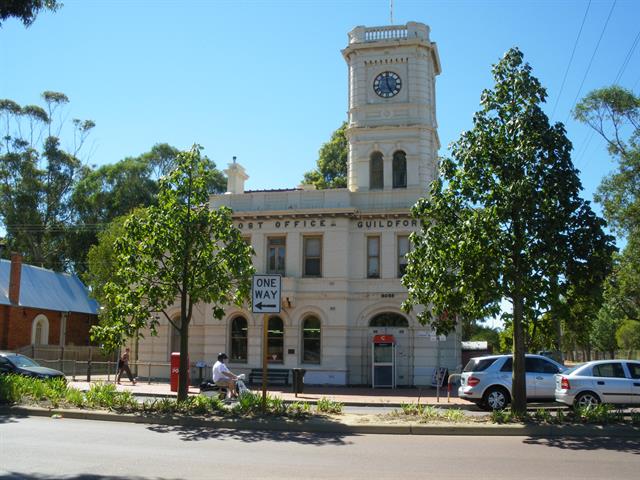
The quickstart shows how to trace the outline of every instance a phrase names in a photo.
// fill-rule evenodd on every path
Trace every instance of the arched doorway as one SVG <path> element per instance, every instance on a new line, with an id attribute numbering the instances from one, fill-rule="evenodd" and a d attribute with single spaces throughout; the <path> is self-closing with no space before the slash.
<path id="1" fill-rule="evenodd" d="M 411 337 L 409 326 L 409 322 L 406 316 L 396 312 L 381 312 L 371 317 L 369 321 L 369 333 L 368 338 L 369 348 L 368 355 L 371 356 L 372 343 L 374 335 L 393 335 L 396 343 L 395 353 L 396 377 L 396 385 L 401 386 L 411 386 L 413 382 L 412 368 L 413 370 L 413 359 Z"/>

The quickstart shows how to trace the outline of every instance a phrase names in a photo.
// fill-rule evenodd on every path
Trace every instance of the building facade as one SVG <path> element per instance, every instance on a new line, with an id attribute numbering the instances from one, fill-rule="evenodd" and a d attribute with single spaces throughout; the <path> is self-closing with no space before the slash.
<path id="1" fill-rule="evenodd" d="M 22 263 L 21 255 L 13 254 L 10 261 L 0 259 L 0 350 L 16 350 L 29 346 L 90 346 L 90 327 L 98 323 L 98 303 L 89 297 L 89 292 L 77 276 L 52 271 Z"/>
<path id="2" fill-rule="evenodd" d="M 198 305 L 191 326 L 190 354 L 192 363 L 199 360 L 211 363 L 220 350 L 228 353 L 232 371 L 245 372 L 261 366 L 266 347 L 271 368 L 306 368 L 306 384 L 371 385 L 373 335 L 393 335 L 396 342 L 396 384 L 402 386 L 430 384 L 436 367 L 455 369 L 461 363 L 459 331 L 441 337 L 400 310 L 407 293 L 400 280 L 405 268 L 410 233 L 419 229 L 418 221 L 410 217 L 410 208 L 427 193 L 430 182 L 438 175 L 437 152 L 439 148 L 436 119 L 435 80 L 441 69 L 436 44 L 430 41 L 427 25 L 411 22 L 403 26 L 357 27 L 349 33 L 349 43 L 342 53 L 348 67 L 348 186 L 344 189 L 317 190 L 305 185 L 291 190 L 245 191 L 243 186 L 248 177 L 243 167 L 234 161 L 225 172 L 228 177 L 228 192 L 211 198 L 211 208 L 226 206 L 232 209 L 235 223 L 255 251 L 254 264 L 258 273 L 282 274 L 282 313 L 270 316 L 267 347 L 262 344 L 263 315 L 251 313 L 250 305 L 243 309 L 228 307 L 223 321 L 214 320 L 209 305 Z M 177 351 L 178 341 L 168 324 L 161 325 L 158 336 L 140 341 L 138 357 L 142 362 L 166 362 L 170 351 Z"/>

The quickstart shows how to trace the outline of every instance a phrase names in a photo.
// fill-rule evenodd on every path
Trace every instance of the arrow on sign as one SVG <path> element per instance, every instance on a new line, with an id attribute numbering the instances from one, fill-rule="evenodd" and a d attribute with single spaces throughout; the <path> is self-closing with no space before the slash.
<path id="1" fill-rule="evenodd" d="M 255 305 L 256 307 L 257 308 L 261 310 L 264 308 L 274 308 L 277 306 L 274 304 L 264 304 L 261 302 L 260 302 Z"/>

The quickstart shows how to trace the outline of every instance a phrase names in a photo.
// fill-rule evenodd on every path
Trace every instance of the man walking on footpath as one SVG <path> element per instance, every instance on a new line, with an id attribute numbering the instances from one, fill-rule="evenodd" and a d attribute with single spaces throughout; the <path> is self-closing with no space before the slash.
<path id="1" fill-rule="evenodd" d="M 116 383 L 120 385 L 120 379 L 123 372 L 126 372 L 127 376 L 134 386 L 136 383 L 129 366 L 130 351 L 130 347 L 126 347 L 124 352 L 121 356 L 118 363 L 118 371 L 116 377 Z"/>

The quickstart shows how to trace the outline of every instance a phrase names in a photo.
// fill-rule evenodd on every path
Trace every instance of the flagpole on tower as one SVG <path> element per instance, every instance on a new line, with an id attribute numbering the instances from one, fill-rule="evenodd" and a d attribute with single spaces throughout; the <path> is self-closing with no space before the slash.
<path id="1" fill-rule="evenodd" d="M 390 0 L 390 24 L 393 25 L 393 0 Z"/>

